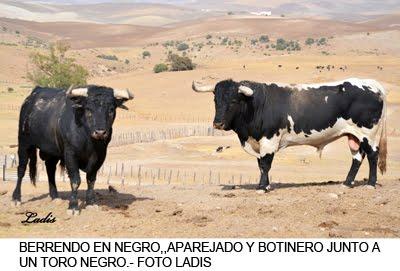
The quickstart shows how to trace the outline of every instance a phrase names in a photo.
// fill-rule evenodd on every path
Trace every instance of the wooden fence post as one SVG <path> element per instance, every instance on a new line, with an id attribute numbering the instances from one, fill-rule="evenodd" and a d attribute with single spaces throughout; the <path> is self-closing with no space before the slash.
<path id="1" fill-rule="evenodd" d="M 141 165 L 139 165 L 138 172 L 138 184 L 140 187 L 141 179 Z"/>
<path id="2" fill-rule="evenodd" d="M 3 174 L 2 178 L 3 176 L 3 181 L 6 181 L 6 165 L 4 162 L 3 167 L 3 169 L 2 176 Z"/>
<path id="3" fill-rule="evenodd" d="M 111 183 L 110 182 L 111 172 L 111 165 L 109 168 L 109 172 L 107 180 L 107 184 Z"/>

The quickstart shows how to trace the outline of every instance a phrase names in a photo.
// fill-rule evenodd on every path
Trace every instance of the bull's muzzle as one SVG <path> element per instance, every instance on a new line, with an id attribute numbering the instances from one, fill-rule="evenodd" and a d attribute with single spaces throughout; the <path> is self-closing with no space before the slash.
<path id="1" fill-rule="evenodd" d="M 215 129 L 223 130 L 224 128 L 224 123 L 220 122 L 215 122 L 214 121 L 213 126 Z"/>
<path id="2" fill-rule="evenodd" d="M 92 138 L 96 139 L 97 140 L 105 140 L 108 136 L 108 134 L 106 130 L 95 130 L 92 134 Z"/>

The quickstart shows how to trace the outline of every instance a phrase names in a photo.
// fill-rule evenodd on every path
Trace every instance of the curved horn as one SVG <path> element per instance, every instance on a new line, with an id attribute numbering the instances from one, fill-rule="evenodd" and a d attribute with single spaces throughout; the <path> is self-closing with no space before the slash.
<path id="1" fill-rule="evenodd" d="M 66 92 L 67 96 L 72 97 L 80 96 L 84 96 L 86 97 L 88 96 L 87 91 L 88 93 L 88 89 L 86 88 L 75 88 L 75 89 L 71 86 Z"/>
<path id="2" fill-rule="evenodd" d="M 214 92 L 215 86 L 211 85 L 200 86 L 198 83 L 198 82 L 193 81 L 192 85 L 192 89 L 197 92 Z"/>
<path id="3" fill-rule="evenodd" d="M 118 89 L 113 89 L 114 97 L 117 99 L 123 99 L 130 100 L 134 98 L 134 96 L 128 89 L 124 90 Z"/>
<path id="4" fill-rule="evenodd" d="M 239 91 L 237 92 L 244 94 L 246 96 L 252 96 L 254 92 L 251 88 L 241 85 L 240 87 L 239 85 Z"/>

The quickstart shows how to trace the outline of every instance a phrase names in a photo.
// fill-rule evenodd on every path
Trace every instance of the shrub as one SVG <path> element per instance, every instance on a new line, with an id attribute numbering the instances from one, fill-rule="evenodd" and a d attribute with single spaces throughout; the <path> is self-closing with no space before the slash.
<path id="1" fill-rule="evenodd" d="M 311 45 L 316 41 L 312 38 L 307 38 L 305 42 L 306 45 Z"/>
<path id="2" fill-rule="evenodd" d="M 100 54 L 102 55 L 97 55 L 97 58 L 99 58 L 112 61 L 118 61 L 118 57 L 115 55 L 110 55 Z"/>
<path id="3" fill-rule="evenodd" d="M 229 15 L 233 15 L 235 14 L 231 11 L 230 11 L 226 14 Z"/>
<path id="4" fill-rule="evenodd" d="M 151 55 L 152 54 L 148 51 L 143 51 L 142 54 L 142 58 L 145 59 L 146 57 L 150 57 Z"/>
<path id="5" fill-rule="evenodd" d="M 14 88 L 10 87 L 8 87 L 7 90 L 9 92 L 13 92 L 14 90 Z"/>
<path id="6" fill-rule="evenodd" d="M 168 67 L 167 65 L 163 63 L 158 63 L 160 64 L 156 64 L 153 69 L 154 73 L 158 73 L 168 71 Z"/>
<path id="7" fill-rule="evenodd" d="M 130 62 L 129 59 L 125 59 L 124 63 L 127 64 L 131 63 Z"/>
<path id="8" fill-rule="evenodd" d="M 251 41 L 251 45 L 256 45 L 258 41 L 257 39 L 252 39 Z"/>
<path id="9" fill-rule="evenodd" d="M 72 85 L 73 86 L 86 85 L 89 74 L 87 70 L 82 66 L 75 63 L 75 59 L 64 56 L 69 49 L 69 45 L 59 42 L 50 45 L 49 54 L 43 54 L 38 52 L 30 55 L 30 59 L 36 69 L 32 73 L 28 72 L 27 74 L 27 78 L 36 85 L 45 87 L 68 88 Z"/>
<path id="10" fill-rule="evenodd" d="M 167 41 L 162 44 L 163 46 L 167 48 L 167 47 L 172 46 L 174 46 L 174 41 L 172 40 L 168 41 Z"/>
<path id="11" fill-rule="evenodd" d="M 261 37 L 260 35 L 259 42 L 261 43 L 265 43 L 269 42 L 269 37 L 266 35 L 262 35 Z"/>
<path id="12" fill-rule="evenodd" d="M 188 44 L 184 43 L 179 43 L 177 46 L 177 50 L 180 51 L 184 51 L 188 49 L 189 48 Z"/>
<path id="13" fill-rule="evenodd" d="M 324 38 L 320 38 L 317 42 L 318 47 L 319 46 L 322 45 L 326 45 L 326 38 L 322 37 Z"/>
<path id="14" fill-rule="evenodd" d="M 176 54 L 172 54 L 170 55 L 169 55 L 168 59 L 171 63 L 171 69 L 172 71 L 176 71 L 193 70 L 195 67 L 190 58 L 186 56 L 180 56 Z"/>
<path id="15" fill-rule="evenodd" d="M 209 33 L 206 37 L 206 39 L 211 39 L 212 37 L 211 33 L 210 35 Z"/>
<path id="16" fill-rule="evenodd" d="M 293 40 L 287 41 L 282 38 L 279 38 L 276 42 L 275 48 L 273 45 L 272 48 L 274 48 L 277 50 L 284 50 L 293 51 L 297 51 L 301 50 L 300 44 L 296 41 L 291 41 Z"/>

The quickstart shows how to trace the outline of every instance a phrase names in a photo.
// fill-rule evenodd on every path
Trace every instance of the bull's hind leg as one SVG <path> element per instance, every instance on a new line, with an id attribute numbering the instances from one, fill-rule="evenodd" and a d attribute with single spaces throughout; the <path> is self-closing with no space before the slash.
<path id="1" fill-rule="evenodd" d="M 270 189 L 269 178 L 268 173 L 269 175 L 269 170 L 271 169 L 272 161 L 273 161 L 274 153 L 270 154 L 266 154 L 265 156 L 258 159 L 258 163 L 261 175 L 260 178 L 260 182 L 258 188 L 260 190 L 268 190 Z"/>
<path id="2" fill-rule="evenodd" d="M 369 164 L 369 177 L 368 182 L 367 184 L 372 187 L 375 187 L 377 179 L 377 168 L 379 152 L 379 148 L 377 147 L 372 147 L 370 143 L 369 143 L 365 138 L 361 144 L 361 148 L 366 152 Z"/>
<path id="3" fill-rule="evenodd" d="M 365 156 L 365 153 L 361 147 L 360 149 L 360 141 L 354 136 L 349 134 L 348 137 L 348 144 L 351 152 L 353 156 L 352 163 L 351 167 L 345 180 L 344 185 L 351 187 L 354 183 L 355 178 L 358 172 L 363 160 Z"/>
<path id="4" fill-rule="evenodd" d="M 27 147 L 20 145 L 18 149 L 18 156 L 19 162 L 17 170 L 17 182 L 12 197 L 13 202 L 14 201 L 15 205 L 20 205 L 21 201 L 21 189 L 22 179 L 24 178 L 29 158 L 29 153 L 37 150 L 32 150 Z"/>
<path id="5" fill-rule="evenodd" d="M 45 161 L 46 169 L 48 177 L 49 187 L 49 192 L 51 199 L 55 199 L 58 198 L 58 193 L 55 180 L 56 167 L 59 160 L 60 159 L 55 158 L 51 157 L 53 158 L 50 158 Z"/>

